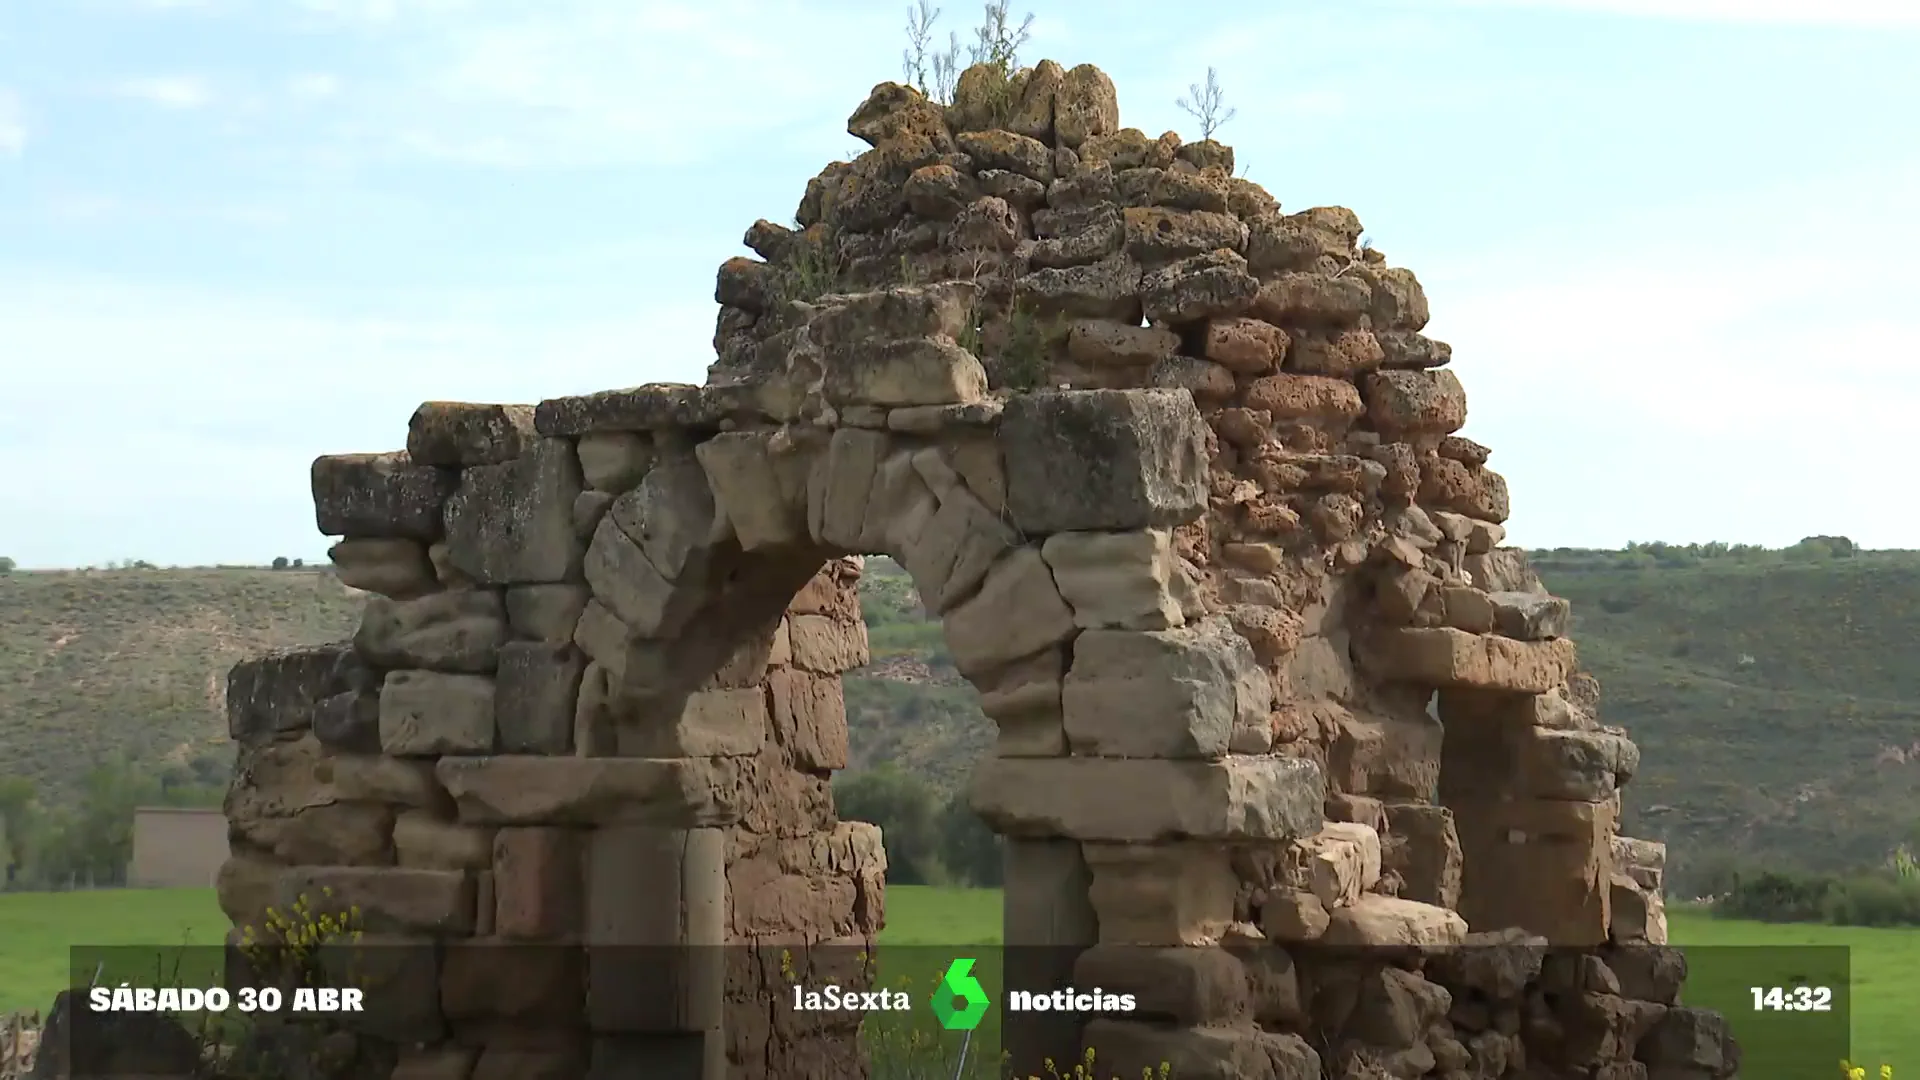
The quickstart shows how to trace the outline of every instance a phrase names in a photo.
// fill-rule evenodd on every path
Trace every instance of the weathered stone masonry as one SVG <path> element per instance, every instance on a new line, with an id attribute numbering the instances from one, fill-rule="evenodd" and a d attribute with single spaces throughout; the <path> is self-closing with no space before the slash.
<path id="1" fill-rule="evenodd" d="M 843 1077 L 862 1071 L 850 1032 L 758 1006 L 786 977 L 754 961 L 644 995 L 606 946 L 871 944 L 884 916 L 879 831 L 836 819 L 828 779 L 848 758 L 839 675 L 868 659 L 855 589 L 862 555 L 888 554 L 906 568 L 1001 734 L 974 778 L 973 805 L 1008 841 L 1006 941 L 1078 951 L 1070 970 L 1037 974 L 1141 995 L 1143 1018 L 1008 1031 L 1015 1055 L 1068 1057 L 1081 1040 L 1121 1076 L 1169 1061 L 1176 1077 L 1730 1076 L 1738 1058 L 1719 1016 L 1675 1004 L 1685 965 L 1663 943 L 1659 845 L 1617 836 L 1619 792 L 1638 762 L 1632 742 L 1596 721 L 1593 681 L 1577 672 L 1565 601 L 1551 597 L 1502 538 L 1508 493 L 1485 448 L 1459 436 L 1467 404 L 1416 277 L 1359 245 L 1360 222 L 1341 207 L 1291 213 L 1234 171 L 1231 148 L 1120 128 L 1113 86 L 1098 69 L 1041 63 L 998 93 L 983 68 L 968 72 L 951 107 L 883 83 L 848 123 L 874 149 L 810 181 L 793 229 L 759 221 L 718 275 L 717 359 L 705 386 L 651 386 L 520 406 L 430 402 L 413 415 L 405 452 L 320 458 L 311 474 L 318 521 L 343 582 L 373 593 L 353 642 L 253 659 L 234 669 L 228 703 L 241 757 L 228 806 L 236 846 L 219 891 L 237 925 L 301 893 L 358 905 L 375 937 L 423 945 L 412 1007 L 379 1019 L 402 1077 L 660 1076 Z M 515 941 L 560 946 L 515 952 L 515 978 L 474 979 L 490 948 Z M 1542 959 L 1546 942 L 1598 949 Z"/>

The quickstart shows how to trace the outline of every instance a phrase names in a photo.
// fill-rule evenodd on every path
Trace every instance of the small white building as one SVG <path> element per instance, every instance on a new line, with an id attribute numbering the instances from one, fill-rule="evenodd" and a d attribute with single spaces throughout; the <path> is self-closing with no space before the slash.
<path id="1" fill-rule="evenodd" d="M 219 871 L 230 852 L 227 821 L 222 810 L 163 807 L 137 808 L 133 826 L 133 854 L 126 878 L 129 888 L 205 888 L 214 886 Z"/>

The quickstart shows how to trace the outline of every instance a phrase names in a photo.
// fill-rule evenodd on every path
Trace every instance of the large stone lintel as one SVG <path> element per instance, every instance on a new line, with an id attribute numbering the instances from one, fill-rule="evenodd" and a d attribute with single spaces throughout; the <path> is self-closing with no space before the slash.
<path id="1" fill-rule="evenodd" d="M 1324 821 L 1325 780 L 1318 766 L 1309 760 L 1271 757 L 1231 757 L 1218 762 L 1104 758 L 997 758 L 986 761 L 975 774 L 971 796 L 973 806 L 990 825 L 1010 836 L 1062 836 L 1087 841 L 1142 843 L 1176 839 L 1283 840 L 1317 832 Z"/>
<path id="2" fill-rule="evenodd" d="M 733 823 L 738 817 L 733 781 L 724 764 L 696 757 L 678 759 L 501 755 L 488 757 L 442 758 L 435 767 L 436 776 L 455 800 L 461 821 L 476 824 L 513 825 L 562 824 L 644 824 L 681 828 L 715 827 Z"/>
<path id="3" fill-rule="evenodd" d="M 1474 688 L 1541 694 L 1563 683 L 1575 665 L 1575 647 L 1570 639 L 1526 642 L 1491 634 L 1474 634 L 1452 628 L 1398 628 L 1375 631 L 1362 653 L 1365 665 L 1376 677 L 1440 688 Z"/>

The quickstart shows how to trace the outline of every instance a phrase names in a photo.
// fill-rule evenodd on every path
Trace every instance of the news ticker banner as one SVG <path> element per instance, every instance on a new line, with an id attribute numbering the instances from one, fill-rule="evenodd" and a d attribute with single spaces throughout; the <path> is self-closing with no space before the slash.
<path id="1" fill-rule="evenodd" d="M 386 1021 L 428 1013 L 486 1017 L 531 1007 L 541 1022 L 570 1027 L 607 1010 L 691 1019 L 685 1001 L 705 994 L 723 1010 L 805 1014 L 808 1028 L 858 1026 L 865 1035 L 987 1048 L 996 1045 L 1003 1024 L 1044 1017 L 1165 1019 L 1153 1000 L 1157 988 L 1079 985 L 1073 979 L 1075 950 L 967 945 L 957 946 L 648 948 L 459 943 L 440 946 L 329 944 L 291 955 L 237 952 L 216 946 L 74 948 L 71 985 L 87 988 L 75 1016 L 77 1034 L 90 1016 L 134 1012 L 300 1017 L 332 1015 L 352 1025 L 355 1014 Z M 1671 950 L 1685 961 L 1681 1003 L 1722 1013 L 1742 1051 L 1741 1076 L 1763 1078 L 1831 1074 L 1850 1053 L 1850 955 L 1845 947 L 1698 946 Z M 1236 951 L 1259 970 L 1293 972 L 1296 985 L 1322 963 L 1368 961 L 1365 950 L 1297 946 Z M 1628 965 L 1617 962 L 1616 986 L 1588 984 L 1585 992 L 1639 994 Z M 1584 950 L 1551 949 L 1546 965 L 1578 963 Z M 1107 972 L 1126 970 L 1124 951 L 1110 949 Z M 260 972 L 291 969 L 299 976 L 267 979 Z M 1669 963 L 1655 979 L 1672 981 L 1679 973 Z M 725 1024 L 724 1013 L 697 1022 Z M 1371 957 L 1385 964 L 1404 953 Z"/>

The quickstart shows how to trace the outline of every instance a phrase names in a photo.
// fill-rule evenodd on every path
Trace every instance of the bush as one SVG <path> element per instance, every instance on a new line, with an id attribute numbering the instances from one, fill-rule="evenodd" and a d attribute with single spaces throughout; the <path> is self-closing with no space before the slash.
<path id="1" fill-rule="evenodd" d="M 835 802 L 841 819 L 870 823 L 881 827 L 888 865 L 886 880 L 889 884 L 995 886 L 1002 883 L 1001 842 L 960 795 L 945 799 L 924 779 L 886 763 L 863 772 L 844 774 L 834 784 Z"/>
<path id="2" fill-rule="evenodd" d="M 1920 926 L 1920 879 L 1883 872 L 1860 872 L 1838 875 L 1769 871 L 1747 876 L 1737 876 L 1713 906 L 1716 914 L 1768 922 L 1815 922 L 1846 926 L 1879 927 Z"/>

